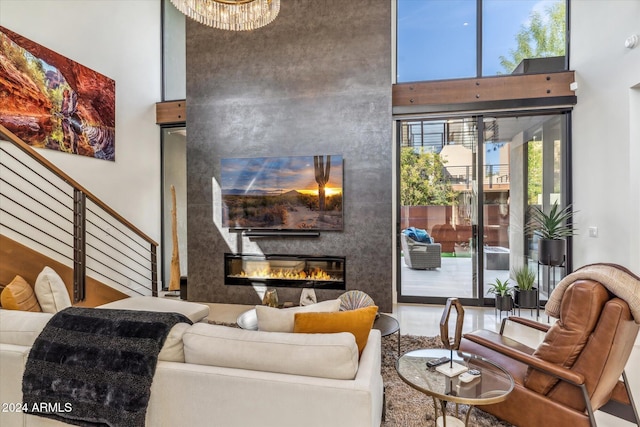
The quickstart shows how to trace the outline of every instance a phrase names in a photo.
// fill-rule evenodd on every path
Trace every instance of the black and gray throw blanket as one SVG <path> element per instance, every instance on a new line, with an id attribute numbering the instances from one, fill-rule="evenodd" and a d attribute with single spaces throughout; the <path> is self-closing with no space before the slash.
<path id="1" fill-rule="evenodd" d="M 78 426 L 144 426 L 151 385 L 156 368 L 158 355 L 171 328 L 179 322 L 192 323 L 189 319 L 178 313 L 101 309 L 70 307 L 53 316 L 35 342 L 30 352 L 23 377 L 23 404 L 28 413 L 54 419 Z"/>

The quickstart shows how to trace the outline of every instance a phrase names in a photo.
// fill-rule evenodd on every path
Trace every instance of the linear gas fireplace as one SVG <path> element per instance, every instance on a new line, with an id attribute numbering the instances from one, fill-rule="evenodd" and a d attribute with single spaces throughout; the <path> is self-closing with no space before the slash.
<path id="1" fill-rule="evenodd" d="M 235 254 L 225 253 L 225 285 L 262 285 L 273 287 L 307 288 L 345 290 L 345 257 L 333 256 L 275 255 Z"/>

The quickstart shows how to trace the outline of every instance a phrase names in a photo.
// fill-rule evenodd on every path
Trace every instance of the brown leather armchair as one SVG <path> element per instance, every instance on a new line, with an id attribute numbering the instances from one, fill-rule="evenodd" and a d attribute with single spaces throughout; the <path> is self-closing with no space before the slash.
<path id="1" fill-rule="evenodd" d="M 504 319 L 500 333 L 483 330 L 465 334 L 459 349 L 486 357 L 507 369 L 513 376 L 515 383 L 514 390 L 504 402 L 477 407 L 520 427 L 559 426 L 597 426 L 593 414 L 597 409 L 613 413 L 638 425 L 639 420 L 624 370 L 640 327 L 633 319 L 629 306 L 625 301 L 613 295 L 601 284 L 592 280 L 576 280 L 567 288 L 561 302 L 559 319 L 555 324 L 549 325 L 518 317 Z M 543 341 L 535 350 L 503 335 L 506 320 L 547 333 Z"/>

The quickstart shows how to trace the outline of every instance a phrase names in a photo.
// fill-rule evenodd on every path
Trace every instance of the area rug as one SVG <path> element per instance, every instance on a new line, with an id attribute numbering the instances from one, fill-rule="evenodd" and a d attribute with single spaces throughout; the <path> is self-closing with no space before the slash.
<path id="1" fill-rule="evenodd" d="M 386 412 L 382 427 L 430 427 L 435 425 L 433 399 L 409 386 L 401 380 L 396 371 L 395 366 L 398 358 L 397 349 L 397 333 L 382 338 L 382 374 L 385 386 L 386 406 Z M 401 340 L 401 354 L 412 350 L 424 348 L 443 348 L 439 338 L 408 335 L 402 335 Z M 473 408 L 469 419 L 469 426 L 486 427 L 512 427 L 512 425 L 476 408 Z M 464 419 L 470 407 L 466 405 L 459 405 L 459 418 Z M 455 404 L 449 404 L 447 410 L 450 415 L 455 415 Z"/>

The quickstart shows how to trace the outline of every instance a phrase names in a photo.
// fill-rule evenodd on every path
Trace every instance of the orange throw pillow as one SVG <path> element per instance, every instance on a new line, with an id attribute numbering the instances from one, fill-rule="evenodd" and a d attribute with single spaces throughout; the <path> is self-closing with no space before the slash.
<path id="1" fill-rule="evenodd" d="M 0 302 L 3 309 L 16 310 L 38 312 L 42 311 L 32 287 L 22 277 L 18 275 L 5 287 L 0 295 Z"/>
<path id="2" fill-rule="evenodd" d="M 328 333 L 349 332 L 354 335 L 360 356 L 365 347 L 378 310 L 378 306 L 371 306 L 363 308 L 347 311 L 328 313 L 320 312 L 296 313 L 294 323 L 294 333 Z"/>

